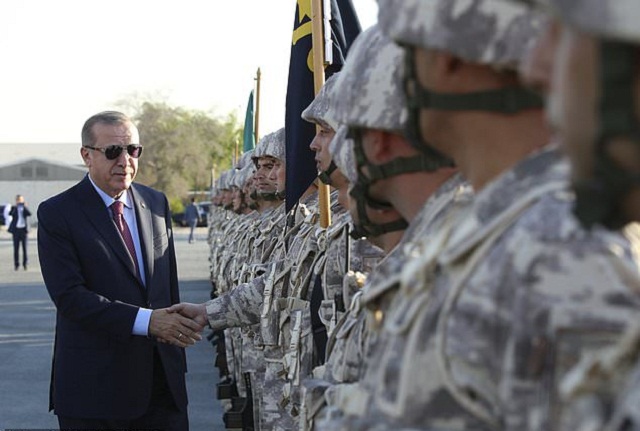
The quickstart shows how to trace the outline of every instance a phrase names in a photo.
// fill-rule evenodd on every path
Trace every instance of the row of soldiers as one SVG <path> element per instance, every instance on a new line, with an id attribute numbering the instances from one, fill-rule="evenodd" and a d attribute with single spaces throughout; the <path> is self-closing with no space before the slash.
<path id="1" fill-rule="evenodd" d="M 205 304 L 209 324 L 215 331 L 222 378 L 218 394 L 227 401 L 226 427 L 267 430 L 640 430 L 640 232 L 636 223 L 640 218 L 640 9 L 638 0 L 379 0 L 379 20 L 355 40 L 342 71 L 329 78 L 302 118 L 317 125 L 318 133 L 311 144 L 318 166 L 318 180 L 330 185 L 333 222 L 328 228 L 319 227 L 317 187 L 313 184 L 289 214 L 284 209 L 285 161 L 283 129 L 263 137 L 253 152 L 246 153 L 235 168 L 218 178 L 210 222 L 212 300 Z"/>

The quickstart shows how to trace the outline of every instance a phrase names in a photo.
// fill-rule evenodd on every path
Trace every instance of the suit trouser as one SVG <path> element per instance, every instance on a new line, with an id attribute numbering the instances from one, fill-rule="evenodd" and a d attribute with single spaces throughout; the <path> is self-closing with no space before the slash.
<path id="1" fill-rule="evenodd" d="M 190 231 L 188 240 L 189 242 L 193 242 L 194 238 L 194 230 L 196 227 L 197 221 L 191 221 L 193 222 L 189 222 Z"/>
<path id="2" fill-rule="evenodd" d="M 106 419 L 95 419 L 73 418 L 58 415 L 58 420 L 61 431 L 68 430 L 131 430 L 135 429 L 146 430 L 179 431 L 189 431 L 187 411 L 182 412 L 177 408 L 167 383 L 160 357 L 156 351 L 154 355 L 154 376 L 152 394 L 149 407 L 143 416 L 132 420 Z"/>
<path id="3" fill-rule="evenodd" d="M 16 268 L 20 266 L 19 255 L 19 250 L 21 244 L 22 246 L 23 256 L 22 265 L 26 266 L 28 262 L 27 249 L 27 232 L 26 228 L 16 228 L 12 235 L 13 236 L 14 256 L 14 264 Z"/>

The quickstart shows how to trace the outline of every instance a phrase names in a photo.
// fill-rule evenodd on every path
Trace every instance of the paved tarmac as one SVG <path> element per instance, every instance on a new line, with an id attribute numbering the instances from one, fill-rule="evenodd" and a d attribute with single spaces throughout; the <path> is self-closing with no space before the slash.
<path id="1" fill-rule="evenodd" d="M 3 225 L 0 229 L 0 430 L 9 428 L 32 429 L 57 429 L 57 418 L 48 411 L 50 370 L 55 320 L 55 309 L 44 286 L 38 262 L 35 230 L 31 233 L 28 245 L 29 263 L 28 270 L 13 271 L 13 250 L 10 236 Z M 190 426 L 191 431 L 201 431 L 224 430 L 221 405 L 215 398 L 215 386 L 218 381 L 218 372 L 214 366 L 215 352 L 212 346 L 205 340 L 187 349 L 188 374 L 187 379 Z M 203 302 L 208 299 L 210 291 L 208 257 L 209 250 L 206 241 L 206 228 L 198 228 L 196 242 L 192 244 L 187 243 L 188 229 L 178 227 L 175 231 L 175 240 L 182 301 Z"/>

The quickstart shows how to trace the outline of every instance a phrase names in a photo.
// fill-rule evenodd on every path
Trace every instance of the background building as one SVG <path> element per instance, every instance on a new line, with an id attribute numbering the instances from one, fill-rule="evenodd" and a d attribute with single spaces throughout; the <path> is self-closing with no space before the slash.
<path id="1" fill-rule="evenodd" d="M 15 196 L 19 194 L 23 195 L 27 204 L 31 210 L 33 215 L 30 221 L 33 225 L 37 223 L 36 211 L 40 202 L 71 187 L 84 177 L 87 172 L 86 166 L 75 165 L 44 159 L 33 158 L 19 161 L 0 166 L 0 204 L 15 204 Z"/>

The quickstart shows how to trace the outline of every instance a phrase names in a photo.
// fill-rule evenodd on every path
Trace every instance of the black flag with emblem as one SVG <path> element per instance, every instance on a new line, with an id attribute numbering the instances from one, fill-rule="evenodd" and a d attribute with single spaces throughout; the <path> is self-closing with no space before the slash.
<path id="1" fill-rule="evenodd" d="M 317 176 L 314 154 L 309 146 L 315 135 L 315 126 L 301 118 L 302 112 L 315 98 L 312 53 L 312 41 L 311 0 L 298 0 L 296 7 L 286 100 L 285 124 L 286 154 L 286 211 L 290 210 Z M 326 79 L 341 69 L 350 46 L 361 30 L 357 16 L 351 0 L 331 0 L 331 30 L 333 62 L 325 68 Z"/>

